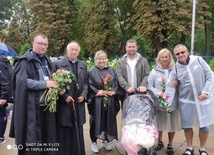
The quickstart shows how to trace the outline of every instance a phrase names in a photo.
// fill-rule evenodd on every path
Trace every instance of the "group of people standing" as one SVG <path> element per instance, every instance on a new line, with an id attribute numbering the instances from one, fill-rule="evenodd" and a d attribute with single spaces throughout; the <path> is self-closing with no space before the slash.
<path id="1" fill-rule="evenodd" d="M 18 155 L 37 154 L 84 155 L 85 151 L 83 131 L 83 126 L 86 121 L 85 116 L 85 103 L 87 103 L 88 109 L 90 116 L 90 136 L 92 143 L 91 149 L 95 153 L 99 153 L 97 142 L 98 138 L 102 140 L 102 147 L 107 150 L 112 150 L 110 143 L 113 139 L 118 139 L 116 117 L 120 109 L 120 105 L 119 101 L 123 102 L 126 97 L 134 93 L 136 89 L 141 92 L 146 92 L 147 89 L 151 90 L 156 98 L 163 97 L 168 93 L 171 97 L 170 104 L 172 108 L 170 113 L 164 111 L 160 108 L 158 103 L 155 105 L 157 110 L 157 126 L 159 130 L 159 140 L 155 150 L 161 149 L 164 145 L 162 141 L 162 132 L 167 130 L 169 139 L 166 153 L 170 155 L 175 152 L 172 145 L 175 131 L 183 129 L 186 137 L 188 147 L 182 155 L 193 155 L 194 151 L 193 146 L 193 128 L 196 127 L 200 128 L 199 132 L 200 146 L 200 155 L 207 155 L 205 146 L 211 126 L 214 122 L 214 115 L 212 115 L 212 109 L 214 105 L 211 101 L 213 95 L 212 88 L 214 83 L 213 78 L 213 74 L 210 68 L 202 58 L 195 56 L 189 56 L 186 46 L 180 44 L 175 47 L 174 52 L 177 62 L 174 62 L 171 52 L 167 49 L 162 49 L 158 54 L 156 61 L 156 66 L 150 71 L 147 59 L 137 52 L 138 48 L 136 40 L 131 39 L 126 42 L 126 54 L 119 59 L 117 63 L 116 71 L 107 65 L 108 58 L 106 52 L 101 50 L 95 53 L 95 66 L 88 71 L 85 63 L 77 58 L 80 52 L 80 45 L 75 41 L 70 42 L 67 46 L 67 55 L 63 58 L 57 61 L 52 64 L 46 53 L 48 46 L 48 39 L 44 34 L 39 34 L 35 36 L 32 44 L 33 48 L 15 61 L 12 80 L 12 86 L 14 90 L 14 108 L 11 123 L 10 136 L 15 138 L 15 142 L 18 148 Z M 56 113 L 52 113 L 45 109 L 47 105 L 39 100 L 45 89 L 58 87 L 57 83 L 51 79 L 51 75 L 58 69 L 63 69 L 71 71 L 76 77 L 75 83 L 71 83 L 64 94 L 60 93 L 57 103 L 57 109 Z M 73 116 L 72 102 L 74 103 L 77 117 Z M 2 95 L 0 105 L 6 104 L 2 100 Z M 163 80 L 165 83 L 165 89 L 162 88 Z M 75 130 L 78 126 L 78 132 Z"/>
<path id="2" fill-rule="evenodd" d="M 157 106 L 157 124 L 159 131 L 159 140 L 156 149 L 159 150 L 164 147 L 164 143 L 162 141 L 162 131 L 168 131 L 168 142 L 167 149 L 166 153 L 170 155 L 174 153 L 174 150 L 172 144 L 175 132 L 181 129 L 184 130 L 184 134 L 187 142 L 187 147 L 185 151 L 182 155 L 194 155 L 193 140 L 193 128 L 199 128 L 199 138 L 200 142 L 199 155 L 208 155 L 205 149 L 209 133 L 211 126 L 214 122 L 214 116 L 212 110 L 214 106 L 213 101 L 213 87 L 214 81 L 213 73 L 208 65 L 201 57 L 189 55 L 188 49 L 182 44 L 177 44 L 174 49 L 174 54 L 177 60 L 175 64 L 169 49 L 162 49 L 158 54 L 156 61 L 156 65 L 150 73 L 148 80 L 148 89 L 152 90 L 155 95 L 159 98 L 167 95 L 171 96 L 168 102 L 170 106 L 170 113 L 164 112 L 161 108 Z M 163 90 L 163 84 L 165 83 L 165 87 Z"/>

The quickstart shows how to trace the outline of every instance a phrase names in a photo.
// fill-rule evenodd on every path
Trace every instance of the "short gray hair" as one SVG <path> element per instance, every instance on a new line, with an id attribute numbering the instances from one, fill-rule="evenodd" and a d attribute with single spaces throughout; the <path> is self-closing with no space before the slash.
<path id="1" fill-rule="evenodd" d="M 44 39 L 48 39 L 48 37 L 43 34 L 39 34 L 34 37 L 34 41 L 36 42 L 38 37 L 40 37 Z"/>
<path id="2" fill-rule="evenodd" d="M 186 46 L 182 44 L 177 44 L 174 48 L 174 53 L 176 49 L 180 47 L 184 47 L 184 48 L 188 53 L 188 50 Z"/>

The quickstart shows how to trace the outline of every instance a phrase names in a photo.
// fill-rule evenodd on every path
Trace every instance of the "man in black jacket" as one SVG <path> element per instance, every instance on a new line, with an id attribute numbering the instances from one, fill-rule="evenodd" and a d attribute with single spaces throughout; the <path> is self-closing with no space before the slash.
<path id="1" fill-rule="evenodd" d="M 32 45 L 33 49 L 28 50 L 25 54 L 15 61 L 14 72 L 12 80 L 13 84 L 14 94 L 14 108 L 13 112 L 11 126 L 10 137 L 15 137 L 15 142 L 17 146 L 19 155 L 43 155 L 47 154 L 54 155 L 58 153 L 57 149 L 51 148 L 51 146 L 56 147 L 57 142 L 56 121 L 55 113 L 52 113 L 44 109 L 48 106 L 40 100 L 41 96 L 45 90 L 51 87 L 57 88 L 57 83 L 50 79 L 52 74 L 52 64 L 46 53 L 48 45 L 48 38 L 41 34 L 35 36 Z"/>
<path id="2" fill-rule="evenodd" d="M 54 63 L 54 70 L 60 69 L 64 69 L 72 72 L 75 76 L 77 81 L 70 84 L 70 89 L 67 89 L 64 94 L 60 95 L 57 106 L 57 122 L 59 134 L 60 148 L 60 155 L 85 155 L 84 137 L 83 130 L 83 126 L 86 121 L 85 114 L 85 102 L 87 98 L 88 87 L 87 84 L 87 67 L 85 63 L 77 58 L 80 52 L 80 44 L 75 41 L 71 41 L 67 46 L 67 56 Z M 75 106 L 75 111 L 74 109 Z"/>
<path id="3" fill-rule="evenodd" d="M 5 143 L 6 141 L 4 138 L 4 134 L 6 129 L 7 121 L 7 116 L 6 112 L 7 102 L 9 99 L 10 95 L 11 91 L 10 93 L 11 74 L 11 68 L 9 60 L 4 56 L 2 55 L 0 55 L 0 144 Z"/>

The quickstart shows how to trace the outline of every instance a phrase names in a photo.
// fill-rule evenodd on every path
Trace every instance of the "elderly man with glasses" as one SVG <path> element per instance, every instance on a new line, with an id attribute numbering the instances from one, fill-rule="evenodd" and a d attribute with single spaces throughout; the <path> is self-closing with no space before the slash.
<path id="1" fill-rule="evenodd" d="M 190 56 L 186 46 L 181 44 L 177 44 L 174 49 L 174 54 L 177 59 L 176 64 L 171 73 L 170 78 L 167 85 L 168 86 L 165 93 L 168 94 L 172 93 L 170 86 L 174 86 L 179 92 L 179 96 L 178 98 L 179 102 L 179 106 L 181 114 L 181 120 L 182 128 L 184 131 L 187 143 L 187 148 L 183 155 L 194 155 L 193 140 L 193 128 L 199 128 L 199 138 L 200 142 L 199 155 L 209 155 L 205 150 L 206 144 L 211 126 L 214 122 L 214 115 L 213 111 L 214 107 L 213 96 L 213 86 L 214 82 L 213 73 L 208 65 L 201 57 L 197 56 Z"/>

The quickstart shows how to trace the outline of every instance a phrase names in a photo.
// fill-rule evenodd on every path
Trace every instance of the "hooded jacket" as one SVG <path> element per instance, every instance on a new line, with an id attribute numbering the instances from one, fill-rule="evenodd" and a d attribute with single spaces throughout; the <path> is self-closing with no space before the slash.
<path id="1" fill-rule="evenodd" d="M 148 79 L 149 73 L 150 72 L 149 65 L 147 59 L 142 56 L 138 53 L 137 54 L 137 62 L 135 67 L 135 71 L 134 71 L 136 74 L 135 78 L 136 84 L 137 87 L 141 86 L 145 86 L 146 87 L 148 83 Z M 118 60 L 116 69 L 117 77 L 119 84 L 123 89 L 125 91 L 129 88 L 131 87 L 129 83 L 130 70 L 129 66 L 127 62 L 127 55 L 126 53 L 123 57 Z"/>

